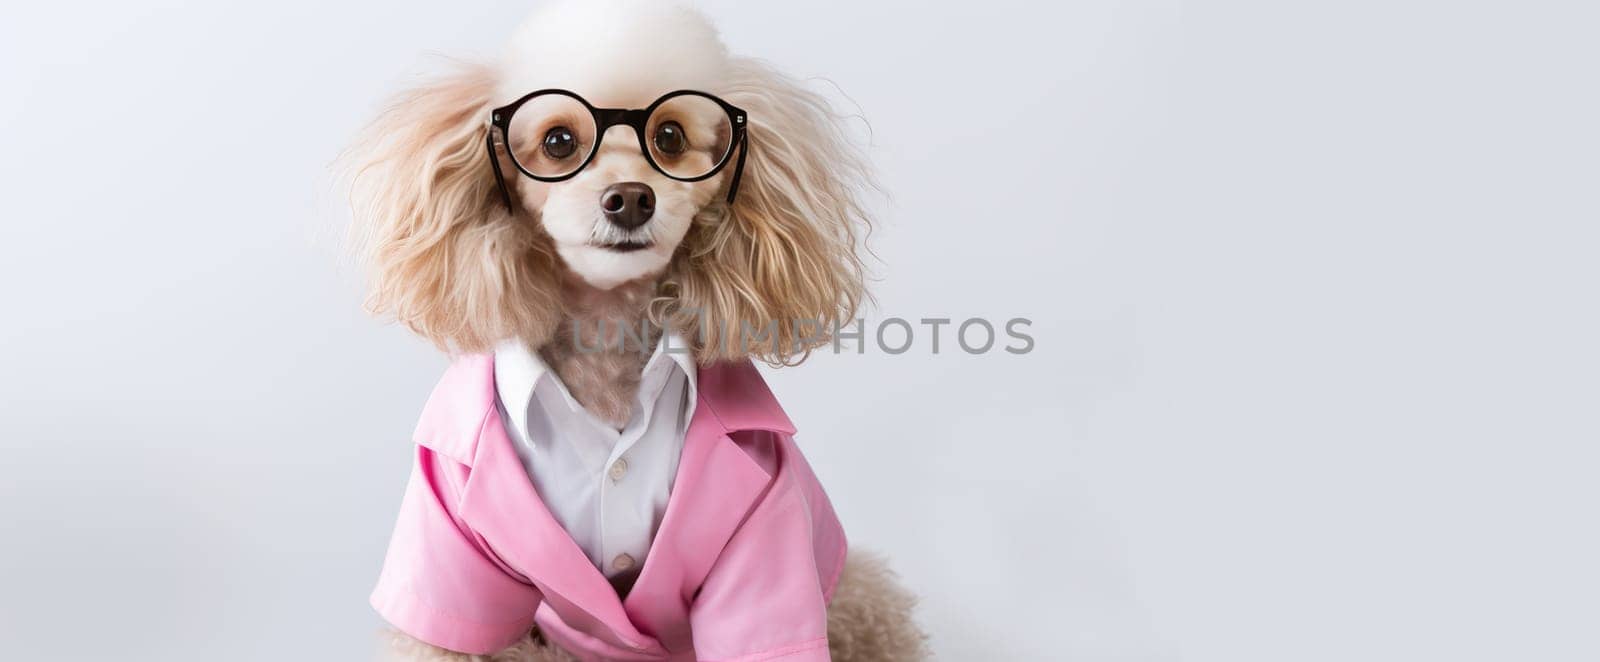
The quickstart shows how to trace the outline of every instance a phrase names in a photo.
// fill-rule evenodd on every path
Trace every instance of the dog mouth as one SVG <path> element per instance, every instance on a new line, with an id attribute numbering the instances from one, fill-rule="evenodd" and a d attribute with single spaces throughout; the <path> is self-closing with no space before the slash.
<path id="1" fill-rule="evenodd" d="M 621 253 L 629 253 L 647 249 L 653 246 L 653 242 L 645 241 L 625 240 L 623 241 L 608 243 L 591 243 L 592 246 L 606 250 Z"/>

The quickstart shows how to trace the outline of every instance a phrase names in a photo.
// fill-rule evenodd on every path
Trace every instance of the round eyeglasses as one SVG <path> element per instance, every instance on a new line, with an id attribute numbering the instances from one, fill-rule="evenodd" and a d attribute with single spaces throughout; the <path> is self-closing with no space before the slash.
<path id="1" fill-rule="evenodd" d="M 668 92 L 643 109 L 596 108 L 576 93 L 556 88 L 531 92 L 514 102 L 492 110 L 486 143 L 499 187 L 508 209 L 513 205 L 496 153 L 495 128 L 513 164 L 527 177 L 546 182 L 562 181 L 578 174 L 596 155 L 608 129 L 621 124 L 633 128 L 642 155 L 653 168 L 672 179 L 689 182 L 711 178 L 726 166 L 736 149 L 740 152 L 726 200 L 734 201 L 748 148 L 746 141 L 747 113 L 709 93 L 691 90 Z"/>

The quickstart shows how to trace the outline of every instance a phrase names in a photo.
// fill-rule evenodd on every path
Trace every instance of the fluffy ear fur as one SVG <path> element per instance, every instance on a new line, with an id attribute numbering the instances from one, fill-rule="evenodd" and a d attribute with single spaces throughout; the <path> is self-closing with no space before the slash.
<path id="1" fill-rule="evenodd" d="M 562 312 L 554 272 L 556 259 L 548 237 L 532 223 L 506 211 L 495 184 L 485 145 L 486 122 L 495 85 L 494 72 L 487 66 L 462 64 L 448 75 L 396 97 L 343 158 L 355 213 L 351 237 L 369 280 L 368 311 L 395 319 L 448 352 L 484 352 L 504 338 L 521 337 L 536 345 L 550 336 Z"/>
<path id="2" fill-rule="evenodd" d="M 826 99 L 803 88 L 802 84 L 753 59 L 732 59 L 727 83 L 717 94 L 750 114 L 747 163 L 735 204 L 711 206 L 696 219 L 665 282 L 662 314 L 683 338 L 692 338 L 700 362 L 751 357 L 775 364 L 794 365 L 804 360 L 813 349 L 829 342 L 836 328 L 849 327 L 865 295 L 857 240 L 871 227 L 860 194 L 873 181 L 865 161 L 841 130 L 842 117 L 833 112 Z"/>

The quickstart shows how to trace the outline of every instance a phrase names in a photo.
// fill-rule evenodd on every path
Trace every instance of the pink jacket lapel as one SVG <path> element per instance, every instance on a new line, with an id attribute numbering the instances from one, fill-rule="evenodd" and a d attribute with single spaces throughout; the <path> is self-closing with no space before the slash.
<path id="1" fill-rule="evenodd" d="M 562 613 L 570 625 L 593 631 L 582 620 L 608 629 L 619 642 L 642 652 L 662 652 L 661 639 L 678 649 L 682 633 L 666 631 L 672 623 L 681 623 L 695 589 L 702 583 L 725 544 L 770 483 L 771 475 L 737 445 L 731 435 L 743 430 L 766 430 L 790 435 L 795 431 L 754 367 L 747 362 L 718 364 L 698 371 L 698 405 L 686 433 L 684 450 L 663 522 L 626 606 L 539 499 L 497 415 L 492 356 L 474 355 L 458 358 L 431 396 L 417 429 L 416 441 L 472 468 L 460 499 L 461 518 L 507 566 L 540 589 L 558 612 L 565 603 L 583 614 Z"/>

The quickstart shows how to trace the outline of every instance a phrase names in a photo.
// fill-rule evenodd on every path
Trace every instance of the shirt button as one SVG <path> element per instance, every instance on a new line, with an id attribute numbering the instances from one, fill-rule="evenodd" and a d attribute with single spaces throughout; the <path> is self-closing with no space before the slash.
<path id="1" fill-rule="evenodd" d="M 622 553 L 615 557 L 612 563 L 613 569 L 619 571 L 626 571 L 634 567 L 635 563 L 635 559 L 630 555 L 626 553 Z"/>
<path id="2" fill-rule="evenodd" d="M 609 469 L 608 474 L 612 482 L 618 482 L 623 478 L 627 471 L 628 465 L 625 459 L 618 459 Z"/>

